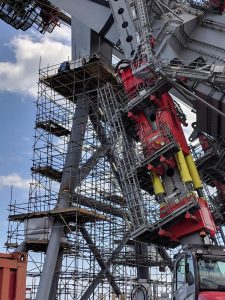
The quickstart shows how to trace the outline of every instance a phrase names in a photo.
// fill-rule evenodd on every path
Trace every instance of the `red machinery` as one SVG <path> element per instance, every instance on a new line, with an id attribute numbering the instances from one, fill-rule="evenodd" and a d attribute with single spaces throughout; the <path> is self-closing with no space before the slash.
<path id="1" fill-rule="evenodd" d="M 197 233 L 203 236 L 209 234 L 210 237 L 214 237 L 216 232 L 216 227 L 207 203 L 202 194 L 202 184 L 200 178 L 185 137 L 181 124 L 185 122 L 179 118 L 173 99 L 166 90 L 159 93 L 156 93 L 148 97 L 145 107 L 140 110 L 136 109 L 128 113 L 128 117 L 134 121 L 136 125 L 136 133 L 143 148 L 144 155 L 146 159 L 146 167 L 151 173 L 154 192 L 160 205 L 160 216 L 163 219 L 177 211 L 192 201 L 198 203 L 198 208 L 193 213 L 187 212 L 181 217 L 177 218 L 173 224 L 167 224 L 158 231 L 158 235 L 165 237 L 172 241 L 179 241 L 190 234 Z M 140 87 L 150 83 L 148 79 L 146 83 L 141 78 L 135 78 L 132 74 L 131 66 L 127 66 L 119 69 L 119 74 L 122 80 L 126 92 L 131 99 L 140 92 Z M 195 193 L 194 190 L 198 191 L 198 197 Z"/>
<path id="2" fill-rule="evenodd" d="M 173 300 L 183 300 L 187 299 L 198 300 L 220 300 L 224 299 L 225 286 L 224 283 L 225 278 L 224 267 L 225 267 L 224 252 L 221 248 L 214 246 L 203 248 L 196 246 L 186 247 L 183 252 L 177 257 L 176 262 L 174 268 L 174 273 Z"/>
<path id="3" fill-rule="evenodd" d="M 190 243 L 190 248 L 183 251 L 181 255 L 177 258 L 174 268 L 173 285 L 173 291 L 172 295 L 174 300 L 221 300 L 225 298 L 225 285 L 223 285 L 225 261 L 225 254 L 223 250 L 211 245 L 208 240 L 208 245 L 204 246 L 205 238 L 209 237 L 214 238 L 217 231 L 215 223 L 206 200 L 203 195 L 202 190 L 202 184 L 194 161 L 186 140 L 181 124 L 186 125 L 184 121 L 179 115 L 174 102 L 172 98 L 166 90 L 163 91 L 149 95 L 144 107 L 134 109 L 128 113 L 128 117 L 135 123 L 135 128 L 137 137 L 142 146 L 145 158 L 146 168 L 151 172 L 153 189 L 157 200 L 160 205 L 160 217 L 162 221 L 156 233 L 156 243 L 162 238 L 162 245 L 176 245 L 181 244 L 186 245 Z M 145 88 L 145 84 L 151 84 L 133 76 L 130 64 L 123 68 L 119 68 L 119 74 L 121 78 L 126 92 L 131 100 L 139 94 Z M 202 148 L 206 150 L 209 148 L 207 139 L 202 138 Z M 193 210 L 186 209 L 191 202 L 195 202 L 198 206 Z M 225 191 L 221 183 L 217 183 L 217 188 Z M 184 208 L 184 214 L 178 212 Z M 167 218 L 172 216 L 172 222 Z M 195 249 L 194 244 L 198 244 Z"/>

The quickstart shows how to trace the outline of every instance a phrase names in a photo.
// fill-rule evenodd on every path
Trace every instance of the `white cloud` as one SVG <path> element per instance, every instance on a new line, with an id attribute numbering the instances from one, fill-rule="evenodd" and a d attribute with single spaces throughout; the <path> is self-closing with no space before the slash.
<path id="1" fill-rule="evenodd" d="M 179 102 L 183 111 L 187 118 L 188 127 L 187 125 L 187 127 L 183 127 L 184 133 L 187 140 L 188 140 L 188 139 L 193 131 L 192 123 L 196 121 L 196 114 L 191 111 L 191 108 L 190 108 L 185 105 L 181 103 L 183 102 Z M 189 144 L 189 141 L 188 142 Z"/>
<path id="2" fill-rule="evenodd" d="M 23 35 L 19 34 L 12 39 L 8 45 L 11 51 L 13 51 L 15 55 L 15 62 L 8 61 L 4 62 L 0 62 L 0 91 L 13 92 L 19 92 L 25 94 L 30 94 L 36 97 L 37 93 L 37 87 L 38 73 L 40 58 L 41 56 L 41 63 L 42 67 L 46 67 L 48 65 L 54 65 L 66 60 L 70 57 L 71 50 L 70 43 L 70 29 L 67 27 L 62 27 L 55 30 L 52 35 L 48 34 L 43 36 L 31 30 L 28 34 Z"/>
<path id="3" fill-rule="evenodd" d="M 29 188 L 29 184 L 31 180 L 29 179 L 25 179 L 21 177 L 21 176 L 16 173 L 14 173 L 4 176 L 0 176 L 0 189 L 6 187 L 10 187 L 12 186 L 16 188 L 23 189 L 27 189 Z"/>
<path id="4" fill-rule="evenodd" d="M 174 100 L 178 102 L 181 107 L 182 110 L 185 115 L 186 115 L 187 121 L 186 121 L 188 125 L 187 127 L 182 126 L 184 133 L 185 136 L 188 142 L 189 142 L 188 139 L 193 131 L 192 124 L 194 122 L 196 122 L 196 114 L 193 112 L 192 111 L 191 107 L 190 107 L 178 98 L 174 96 L 172 96 Z"/>

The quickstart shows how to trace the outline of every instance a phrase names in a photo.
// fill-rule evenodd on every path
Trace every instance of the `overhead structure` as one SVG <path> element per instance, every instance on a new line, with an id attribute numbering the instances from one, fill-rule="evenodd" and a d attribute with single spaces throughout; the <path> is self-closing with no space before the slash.
<path id="1" fill-rule="evenodd" d="M 24 6 L 24 15 L 9 1 L 0 2 L 3 9 L 2 20 L 7 13 L 10 17 L 5 21 L 15 27 L 23 29 L 22 22 L 30 10 L 39 8 L 40 25 L 37 29 L 41 32 L 51 31 L 56 19 L 69 23 L 71 18 L 73 60 L 40 70 L 31 190 L 28 204 L 10 203 L 10 222 L 7 246 L 18 252 L 29 252 L 32 260 L 28 266 L 28 275 L 34 279 L 29 289 L 31 299 L 43 300 L 64 299 L 167 299 L 184 300 L 191 289 L 193 295 L 200 300 L 209 294 L 210 286 L 197 280 L 180 279 L 182 267 L 186 273 L 190 271 L 188 266 L 204 264 L 210 254 L 211 260 L 223 260 L 224 252 L 217 246 L 225 241 L 222 227 L 225 223 L 224 202 L 224 165 L 225 85 L 224 16 L 225 1 L 211 1 L 79 0 L 49 1 L 22 1 L 20 7 Z M 196 122 L 193 126 L 194 132 L 190 139 L 196 143 L 189 147 L 182 127 L 188 124 L 180 105 L 170 95 L 175 95 L 191 107 L 196 113 Z M 172 285 L 173 255 L 183 247 L 183 253 L 176 261 Z M 48 24 L 43 16 L 42 7 L 54 16 Z M 223 298 L 225 286 L 213 281 Z M 112 54 L 120 58 L 118 65 L 112 65 Z M 207 186 L 216 187 L 216 196 Z M 198 280 L 202 275 L 199 268 L 199 274 L 192 273 Z M 11 21 L 20 20 L 20 27 Z M 200 144 L 196 146 L 197 138 Z"/>
<path id="2" fill-rule="evenodd" d="M 52 284 L 50 294 L 55 293 L 59 299 L 85 299 L 99 297 L 115 298 L 117 294 L 121 299 L 132 292 L 134 282 L 138 282 L 139 274 L 144 274 L 143 283 L 150 280 L 148 271 L 151 266 L 152 282 L 157 288 L 151 292 L 156 295 L 160 295 L 171 288 L 170 270 L 173 266 L 170 257 L 164 248 L 133 241 L 129 239 L 130 225 L 130 215 L 120 187 L 126 187 L 119 178 L 118 169 L 118 162 L 107 130 L 104 125 L 101 113 L 100 99 L 97 94 L 96 87 L 103 88 L 106 83 L 111 82 L 119 91 L 120 89 L 113 74 L 113 68 L 105 59 L 96 57 L 89 61 L 83 59 L 69 62 L 70 70 L 59 72 L 60 65 L 40 70 L 39 91 L 37 102 L 37 112 L 35 133 L 34 156 L 32 171 L 32 181 L 29 200 L 28 204 L 10 203 L 10 222 L 7 245 L 9 249 L 17 249 L 29 252 L 30 260 L 28 267 L 28 288 L 31 298 L 36 299 L 43 265 L 45 261 L 44 253 L 49 246 L 49 236 L 52 231 L 54 220 L 58 221 L 57 227 L 65 229 L 65 235 L 60 238 L 60 248 L 56 256 L 57 264 L 62 265 L 61 273 L 54 272 L 59 278 L 53 278 L 59 283 L 56 289 Z M 76 185 L 67 207 L 55 207 L 61 182 L 69 137 L 71 133 L 71 127 L 78 101 L 78 95 L 83 95 L 84 89 L 90 104 L 89 115 L 83 140 L 82 155 L 78 168 L 72 177 Z M 157 209 L 157 204 L 147 191 L 142 191 L 138 188 L 145 200 L 149 212 Z M 136 182 L 146 189 L 150 177 L 147 173 L 140 170 Z M 76 122 L 76 130 L 80 126 L 84 128 L 85 121 Z M 73 146 L 80 145 L 79 141 L 75 142 Z M 80 112 L 83 111 L 82 99 Z M 159 272 L 159 267 L 166 272 Z"/>

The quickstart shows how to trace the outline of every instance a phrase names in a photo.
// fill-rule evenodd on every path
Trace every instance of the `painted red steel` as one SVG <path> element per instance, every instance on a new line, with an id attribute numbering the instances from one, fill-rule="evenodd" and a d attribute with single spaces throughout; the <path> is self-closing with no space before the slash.
<path id="1" fill-rule="evenodd" d="M 210 233 L 211 237 L 215 236 L 217 230 L 212 216 L 207 203 L 204 198 L 199 198 L 195 200 L 199 203 L 200 208 L 196 210 L 197 211 L 192 214 L 188 213 L 186 213 L 182 219 L 180 219 L 172 225 L 167 228 L 167 230 L 159 231 L 159 235 L 167 237 L 171 240 L 178 241 L 183 237 L 202 230 L 207 232 Z M 177 206 L 181 207 L 187 203 L 189 199 L 183 199 Z M 174 211 L 175 211 L 179 208 L 177 207 L 173 207 Z"/>
<path id="2" fill-rule="evenodd" d="M 163 125 L 168 128 L 172 135 L 178 142 L 185 155 L 189 155 L 190 151 L 188 146 L 181 126 L 181 122 L 177 115 L 173 100 L 167 91 L 164 91 L 160 97 L 153 96 L 149 97 L 149 101 L 148 110 L 144 109 L 143 111 L 138 111 L 130 116 L 137 124 L 139 138 L 144 147 L 150 150 L 150 154 L 155 148 L 155 151 L 159 149 L 163 144 L 168 142 L 168 136 L 166 137 L 164 133 L 159 131 L 155 132 L 152 128 L 151 123 L 148 119 L 156 117 L 155 123 L 160 129 Z M 131 68 L 126 68 L 119 72 L 125 89 L 128 95 L 133 95 L 133 96 L 137 93 L 138 85 L 140 86 L 144 81 L 133 76 Z M 156 134 L 160 136 L 159 139 L 155 139 Z M 160 137 L 164 134 L 164 140 Z"/>
<path id="3" fill-rule="evenodd" d="M 224 300 L 225 298 L 225 292 L 213 291 L 201 291 L 199 295 L 198 300 Z"/>
<path id="4" fill-rule="evenodd" d="M 0 300 L 25 300 L 26 296 L 26 281 L 27 259 L 27 255 L 24 253 L 13 253 L 11 254 L 0 254 Z"/>
<path id="5" fill-rule="evenodd" d="M 183 152 L 184 156 L 189 155 L 190 151 L 181 125 L 182 121 L 179 117 L 176 110 L 174 101 L 166 90 L 151 96 L 145 101 L 145 105 L 141 110 L 137 109 L 128 113 L 128 117 L 136 123 L 136 131 L 138 138 L 141 143 L 146 158 L 151 157 L 160 150 L 160 155 L 151 165 L 146 166 L 150 170 L 156 172 L 159 176 L 163 176 L 165 171 L 164 167 L 166 163 L 169 167 L 173 166 L 179 170 L 177 163 L 174 156 L 178 150 L 171 153 L 171 150 L 167 150 L 167 145 L 171 142 L 175 143 Z M 162 219 L 181 208 L 193 199 L 199 204 L 199 208 L 192 214 L 188 213 L 183 216 L 178 218 L 172 225 L 168 225 L 165 230 L 160 230 L 159 235 L 166 237 L 171 240 L 179 241 L 179 239 L 185 236 L 196 232 L 205 231 L 214 237 L 216 232 L 216 227 L 208 206 L 204 198 L 197 198 L 192 192 L 177 203 L 167 204 L 161 207 L 160 215 Z M 130 97 L 134 97 L 138 94 L 138 90 L 142 85 L 144 88 L 144 81 L 133 76 L 130 66 L 119 70 L 119 74 L 122 80 L 125 90 Z"/>
<path id="6" fill-rule="evenodd" d="M 224 12 L 225 8 L 225 1 L 223 0 L 211 0 L 212 6 L 213 8 L 218 9 L 221 14 Z"/>

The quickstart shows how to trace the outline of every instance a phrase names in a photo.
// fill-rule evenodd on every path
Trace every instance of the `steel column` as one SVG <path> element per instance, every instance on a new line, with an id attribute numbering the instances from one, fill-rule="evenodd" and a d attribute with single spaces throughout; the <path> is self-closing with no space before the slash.
<path id="1" fill-rule="evenodd" d="M 138 263 L 138 259 L 141 255 L 142 259 L 144 259 L 144 255 L 148 256 L 147 255 L 148 251 L 148 245 L 144 243 L 142 243 L 136 242 L 134 247 L 135 251 L 136 260 Z M 150 278 L 149 273 L 149 267 L 142 264 L 141 264 L 137 266 L 137 278 L 140 279 L 146 279 L 148 283 Z"/>
<path id="2" fill-rule="evenodd" d="M 73 122 L 70 139 L 68 146 L 63 172 L 62 179 L 59 192 L 58 203 L 58 208 L 64 208 L 70 206 L 71 201 L 75 186 L 75 176 L 78 170 L 79 165 L 81 157 L 83 143 L 86 126 L 88 118 L 89 108 L 89 102 L 87 97 L 84 95 L 78 98 L 74 117 Z M 61 220 L 56 220 L 53 226 L 50 238 L 43 269 L 41 276 L 40 282 L 37 293 L 36 300 L 49 299 L 50 295 L 51 288 L 51 284 L 48 282 L 53 282 L 54 274 L 57 263 L 57 260 L 61 242 L 61 240 L 64 234 L 64 224 Z M 56 295 L 51 295 L 52 298 Z"/>
<path id="3" fill-rule="evenodd" d="M 51 289 L 50 293 L 49 298 L 48 300 L 55 300 L 58 288 L 58 284 L 60 273 L 61 268 L 63 259 L 63 255 L 64 253 L 63 248 L 60 248 L 58 254 L 57 261 L 54 273 L 53 281 L 52 282 Z"/>

